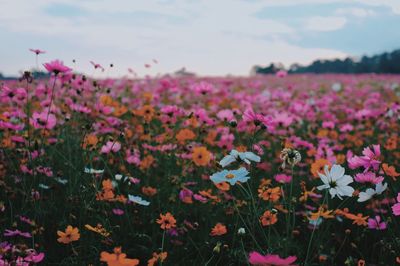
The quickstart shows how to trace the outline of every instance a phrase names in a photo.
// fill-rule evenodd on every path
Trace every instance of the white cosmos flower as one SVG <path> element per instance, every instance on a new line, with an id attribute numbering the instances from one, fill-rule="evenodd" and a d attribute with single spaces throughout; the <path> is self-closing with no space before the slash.
<path id="1" fill-rule="evenodd" d="M 249 161 L 260 162 L 260 161 L 261 158 L 252 152 L 239 152 L 236 150 L 232 150 L 229 155 L 225 156 L 219 163 L 222 167 L 225 167 L 230 164 L 234 162 L 239 159 L 245 162 L 245 163 L 250 164 L 251 162 Z"/>
<path id="2" fill-rule="evenodd" d="M 143 199 L 139 196 L 128 195 L 129 202 L 130 201 L 140 205 L 147 206 L 151 203 L 150 202 Z"/>
<path id="3" fill-rule="evenodd" d="M 101 170 L 90 168 L 85 167 L 84 171 L 85 173 L 94 174 L 102 174 L 104 171 L 104 169 Z"/>
<path id="4" fill-rule="evenodd" d="M 370 199 L 375 195 L 379 195 L 383 193 L 387 188 L 387 183 L 384 183 L 384 185 L 381 181 L 381 183 L 376 184 L 375 190 L 371 188 L 369 188 L 364 192 L 360 192 L 359 195 L 358 202 L 364 202 Z"/>
<path id="5" fill-rule="evenodd" d="M 339 165 L 334 164 L 329 172 L 328 165 L 325 165 L 324 170 L 325 174 L 318 173 L 320 178 L 325 185 L 317 186 L 318 190 L 329 189 L 330 194 L 333 199 L 336 195 L 342 200 L 342 196 L 351 196 L 354 191 L 352 187 L 347 185 L 353 182 L 353 178 L 349 175 L 345 175 L 345 169 Z"/>

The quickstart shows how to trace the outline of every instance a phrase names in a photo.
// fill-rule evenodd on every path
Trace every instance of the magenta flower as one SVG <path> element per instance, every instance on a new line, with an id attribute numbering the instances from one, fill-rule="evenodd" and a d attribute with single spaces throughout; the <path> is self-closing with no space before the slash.
<path id="1" fill-rule="evenodd" d="M 89 62 L 95 67 L 93 68 L 97 69 L 98 68 L 102 70 L 103 73 L 105 69 L 104 68 L 104 67 L 99 64 L 92 61 Z"/>
<path id="2" fill-rule="evenodd" d="M 121 148 L 121 144 L 119 142 L 115 142 L 109 141 L 101 148 L 101 153 L 103 153 L 107 154 L 111 152 L 111 151 L 115 153 L 119 151 Z"/>
<path id="3" fill-rule="evenodd" d="M 44 259 L 45 255 L 43 252 L 39 253 L 34 252 L 36 251 L 31 251 L 24 259 L 24 261 L 29 262 L 38 263 L 42 261 Z"/>
<path id="4" fill-rule="evenodd" d="M 283 266 L 288 266 L 293 265 L 292 263 L 296 261 L 298 257 L 294 256 L 290 256 L 284 259 L 279 257 L 279 255 L 268 254 L 264 256 L 257 252 L 254 251 L 249 253 L 249 262 L 251 265 L 266 266 L 278 265 Z"/>
<path id="5" fill-rule="evenodd" d="M 369 218 L 368 221 L 368 227 L 371 229 L 381 230 L 385 230 L 387 227 L 386 223 L 385 222 L 381 222 L 381 217 L 379 216 L 375 216 L 375 218 Z"/>
<path id="6" fill-rule="evenodd" d="M 276 74 L 277 77 L 282 78 L 287 76 L 288 75 L 287 71 L 283 70 L 279 70 Z"/>
<path id="7" fill-rule="evenodd" d="M 13 230 L 15 231 L 8 229 L 6 229 L 4 233 L 4 236 L 12 237 L 15 236 L 21 236 L 26 238 L 30 238 L 32 237 L 30 233 L 28 232 L 22 232 L 19 230 Z"/>
<path id="8" fill-rule="evenodd" d="M 397 198 L 397 203 L 392 206 L 392 210 L 394 215 L 397 216 L 399 216 L 400 214 L 400 193 L 398 193 Z"/>
<path id="9" fill-rule="evenodd" d="M 60 73 L 64 73 L 72 71 L 72 69 L 64 65 L 62 61 L 58 60 L 55 60 L 48 63 L 43 64 L 47 71 L 54 73 L 56 75 Z"/>
<path id="10" fill-rule="evenodd" d="M 355 181 L 359 183 L 366 183 L 377 184 L 383 182 L 384 178 L 385 177 L 379 176 L 378 178 L 374 172 L 366 172 L 364 173 L 360 173 L 355 175 Z"/>
<path id="11" fill-rule="evenodd" d="M 277 176 L 276 174 L 274 178 L 277 182 L 282 183 L 290 183 L 292 179 L 292 176 L 284 174 L 277 174 Z"/>
<path id="12" fill-rule="evenodd" d="M 30 123 L 37 129 L 44 128 L 49 130 L 55 127 L 57 121 L 55 115 L 51 113 L 49 114 L 46 113 L 48 112 L 44 112 L 38 113 L 39 112 L 34 112 L 31 119 L 30 118 Z"/>
<path id="13" fill-rule="evenodd" d="M 380 145 L 373 145 L 373 150 L 369 147 L 364 148 L 363 153 L 362 151 L 363 156 L 355 156 L 351 158 L 348 159 L 349 166 L 351 169 L 355 169 L 361 166 L 365 168 L 365 172 L 369 170 L 372 167 L 376 172 L 379 168 L 379 166 L 381 162 L 378 160 L 381 154 L 380 151 Z"/>
<path id="14" fill-rule="evenodd" d="M 193 193 L 190 189 L 185 188 L 183 189 L 179 192 L 179 197 L 182 202 L 187 203 L 193 203 L 192 199 Z"/>
<path id="15" fill-rule="evenodd" d="M 124 211 L 123 210 L 118 208 L 114 208 L 112 211 L 115 215 L 119 216 L 124 214 Z"/>
<path id="16" fill-rule="evenodd" d="M 47 52 L 39 49 L 29 49 L 29 50 L 37 55 L 46 53 Z"/>

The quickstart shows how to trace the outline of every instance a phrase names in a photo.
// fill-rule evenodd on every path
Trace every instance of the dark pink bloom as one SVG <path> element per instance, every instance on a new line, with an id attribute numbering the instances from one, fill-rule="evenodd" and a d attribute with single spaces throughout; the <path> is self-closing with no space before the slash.
<path id="1" fill-rule="evenodd" d="M 119 142 L 115 142 L 109 141 L 101 148 L 101 153 L 103 153 L 107 154 L 111 152 L 111 151 L 115 153 L 119 151 L 121 147 L 121 144 Z"/>
<path id="2" fill-rule="evenodd" d="M 28 232 L 22 232 L 18 230 L 13 230 L 15 231 L 8 229 L 6 229 L 4 233 L 4 236 L 10 236 L 8 237 L 17 236 L 21 236 L 26 238 L 30 238 L 32 237 L 30 233 Z"/>
<path id="3" fill-rule="evenodd" d="M 276 174 L 274 178 L 277 182 L 284 183 L 290 183 L 292 179 L 292 176 L 284 174 L 278 174 L 277 175 Z"/>
<path id="4" fill-rule="evenodd" d="M 355 181 L 361 183 L 366 183 L 377 184 L 383 182 L 384 178 L 385 177 L 379 176 L 378 178 L 374 172 L 366 172 L 364 173 L 360 173 L 355 175 Z"/>
<path id="5" fill-rule="evenodd" d="M 381 217 L 379 216 L 375 216 L 375 218 L 369 218 L 368 221 L 368 227 L 371 229 L 381 230 L 385 230 L 387 227 L 386 223 L 385 222 L 381 222 Z"/>
<path id="6" fill-rule="evenodd" d="M 37 263 L 41 262 L 44 258 L 45 254 L 43 252 L 39 253 L 34 252 L 36 251 L 31 251 L 31 253 L 27 255 L 24 259 L 24 261 L 29 262 Z"/>
<path id="7" fill-rule="evenodd" d="M 55 60 L 48 63 L 43 64 L 47 71 L 54 73 L 56 75 L 60 73 L 63 73 L 70 72 L 72 69 L 64 65 L 62 61 L 58 60 Z"/>
<path id="8" fill-rule="evenodd" d="M 123 210 L 118 208 L 114 208 L 112 211 L 114 214 L 119 216 L 124 214 L 124 211 Z"/>
<path id="9" fill-rule="evenodd" d="M 46 113 L 48 112 L 44 112 L 38 113 L 39 112 L 34 112 L 31 119 L 30 118 L 30 122 L 35 128 L 39 129 L 42 128 L 51 129 L 55 127 L 57 121 L 55 115 L 51 113 L 49 114 Z"/>
<path id="10" fill-rule="evenodd" d="M 182 202 L 187 203 L 193 203 L 192 196 L 193 196 L 193 192 L 189 189 L 186 188 L 182 189 L 179 193 L 179 197 Z"/>
<path id="11" fill-rule="evenodd" d="M 35 53 L 37 55 L 46 53 L 47 52 L 39 49 L 29 49 L 30 51 Z"/>
<path id="12" fill-rule="evenodd" d="M 105 67 L 103 67 L 99 64 L 92 61 L 89 62 L 95 67 L 93 68 L 97 69 L 98 68 L 102 70 L 103 73 L 105 69 L 103 68 Z"/>
<path id="13" fill-rule="evenodd" d="M 392 206 L 392 210 L 394 215 L 397 216 L 399 216 L 400 214 L 400 193 L 398 193 L 397 198 L 397 203 Z"/>
<path id="14" fill-rule="evenodd" d="M 287 71 L 283 70 L 279 70 L 276 74 L 277 77 L 282 78 L 287 76 L 288 75 Z"/>
<path id="15" fill-rule="evenodd" d="M 292 263 L 296 261 L 298 257 L 294 256 L 290 256 L 284 259 L 285 258 L 280 258 L 279 255 L 268 254 L 264 256 L 257 252 L 254 251 L 249 253 L 249 262 L 251 265 L 266 266 L 279 265 L 284 266 L 288 266 L 293 265 Z"/>
<path id="16" fill-rule="evenodd" d="M 372 167 L 376 172 L 379 168 L 379 166 L 381 162 L 378 160 L 381 154 L 380 151 L 380 145 L 373 145 L 373 150 L 369 147 L 364 148 L 363 153 L 362 151 L 363 156 L 355 156 L 349 159 L 348 160 L 349 166 L 351 169 L 355 169 L 361 166 L 365 168 L 365 172 L 369 170 Z"/>

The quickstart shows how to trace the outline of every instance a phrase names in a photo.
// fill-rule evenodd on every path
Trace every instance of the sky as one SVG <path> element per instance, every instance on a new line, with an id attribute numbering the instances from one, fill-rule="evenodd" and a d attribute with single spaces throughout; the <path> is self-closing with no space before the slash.
<path id="1" fill-rule="evenodd" d="M 20 0 L 0 0 L 0 72 L 7 75 L 16 75 L 20 72 L 36 66 L 35 55 L 28 49 L 35 48 L 45 50 L 46 54 L 39 56 L 39 65 L 58 58 L 77 71 L 97 76 L 122 76 L 128 74 L 128 68 L 133 69 L 139 76 L 171 73 L 183 67 L 200 75 L 248 75 L 253 65 L 265 66 L 272 62 L 281 62 L 287 67 L 294 63 L 307 64 L 317 59 L 343 58 L 347 56 L 371 55 L 400 48 L 400 32 L 397 28 L 400 24 L 400 0 L 203 0 Z M 94 69 L 90 61 L 102 64 L 107 70 L 103 73 Z M 107 67 L 111 63 L 115 64 L 113 68 Z"/>

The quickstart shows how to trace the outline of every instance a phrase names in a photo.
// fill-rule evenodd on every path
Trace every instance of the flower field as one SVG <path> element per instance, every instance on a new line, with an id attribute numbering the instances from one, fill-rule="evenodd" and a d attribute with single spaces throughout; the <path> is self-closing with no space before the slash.
<path id="1" fill-rule="evenodd" d="M 273 76 L 203 78 L 189 77 L 171 77 L 136 79 L 93 79 L 77 73 L 58 60 L 43 65 L 53 75 L 48 79 L 37 79 L 27 72 L 20 80 L 2 82 L 0 90 L 0 265 L 206 265 L 400 265 L 400 167 L 399 133 L 400 102 L 400 75 L 291 75 L 281 72 Z"/>

